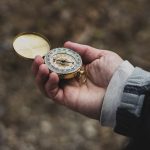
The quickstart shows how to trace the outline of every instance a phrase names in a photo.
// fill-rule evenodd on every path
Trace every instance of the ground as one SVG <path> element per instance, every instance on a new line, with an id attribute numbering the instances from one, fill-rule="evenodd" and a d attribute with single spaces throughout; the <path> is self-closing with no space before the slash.
<path id="1" fill-rule="evenodd" d="M 0 3 L 0 83 L 0 149 L 3 150 L 111 150 L 119 150 L 127 143 L 123 136 L 116 134 L 110 128 L 101 127 L 98 121 L 92 120 L 90 119 L 56 104 L 42 95 L 35 85 L 31 70 L 32 60 L 27 60 L 16 55 L 12 47 L 12 42 L 14 38 L 18 33 L 27 32 L 37 32 L 46 36 L 49 40 L 51 44 L 51 48 L 62 47 L 64 42 L 68 40 L 84 44 L 90 45 L 97 48 L 111 50 L 119 54 L 123 59 L 128 60 L 135 66 L 138 66 L 150 71 L 150 18 L 150 13 L 149 11 L 150 1 L 146 0 L 128 0 L 124 1 L 98 0 L 84 0 L 80 1 L 62 0 L 23 0 L 1 0 Z"/>

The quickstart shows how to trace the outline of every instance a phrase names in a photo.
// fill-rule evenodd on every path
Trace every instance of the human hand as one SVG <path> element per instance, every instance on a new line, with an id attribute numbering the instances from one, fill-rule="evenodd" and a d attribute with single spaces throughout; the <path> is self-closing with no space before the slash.
<path id="1" fill-rule="evenodd" d="M 123 61 L 116 53 L 110 51 L 102 50 L 97 49 L 86 45 L 83 45 L 71 42 L 66 42 L 63 47 L 69 48 L 75 51 L 81 55 L 83 62 L 85 66 L 87 75 L 87 79 L 86 83 L 82 84 L 82 85 L 75 79 L 68 80 L 64 82 L 61 82 L 57 74 L 53 72 L 50 72 L 48 68 L 44 63 L 43 57 L 37 56 L 35 59 L 32 65 L 32 71 L 35 77 L 36 83 L 41 91 L 47 95 L 47 96 L 53 100 L 58 103 L 66 106 L 91 118 L 95 119 L 99 119 L 101 109 L 104 96 L 108 85 L 111 78 L 115 71 L 118 67 Z"/>

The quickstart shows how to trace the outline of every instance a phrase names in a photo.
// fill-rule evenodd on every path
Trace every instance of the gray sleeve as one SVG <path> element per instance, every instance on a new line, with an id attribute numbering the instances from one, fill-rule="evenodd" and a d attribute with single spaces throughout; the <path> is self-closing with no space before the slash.
<path id="1" fill-rule="evenodd" d="M 140 123 L 141 119 L 140 118 L 146 93 L 149 92 L 150 92 L 150 72 L 145 71 L 140 68 L 136 67 L 134 71 L 130 77 L 128 79 L 124 88 L 120 103 L 120 104 L 117 109 L 116 114 L 116 124 L 114 130 L 119 133 L 122 134 L 129 136 L 132 136 L 136 131 L 137 133 L 137 128 Z"/>
<path id="2" fill-rule="evenodd" d="M 128 109 L 132 114 L 133 112 L 136 116 L 140 116 L 141 109 L 143 102 L 143 101 L 145 94 L 143 94 L 147 91 L 150 86 L 150 73 L 145 71 L 140 68 L 136 67 L 133 73 L 128 80 L 124 89 L 124 90 L 121 101 L 120 107 L 124 108 L 128 108 Z"/>

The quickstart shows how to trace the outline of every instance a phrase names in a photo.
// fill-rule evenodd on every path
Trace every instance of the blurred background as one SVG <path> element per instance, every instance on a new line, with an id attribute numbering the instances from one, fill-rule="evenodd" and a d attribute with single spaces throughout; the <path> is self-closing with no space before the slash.
<path id="1" fill-rule="evenodd" d="M 57 105 L 42 95 L 35 85 L 33 77 L 31 73 L 32 60 L 26 60 L 16 55 L 12 47 L 12 41 L 17 34 L 23 32 L 37 32 L 43 34 L 49 39 L 52 48 L 61 47 L 65 41 L 69 40 L 80 43 L 89 45 L 98 48 L 111 50 L 119 54 L 122 58 L 130 61 L 134 66 L 138 66 L 150 71 L 150 13 L 149 8 L 150 4 L 150 0 L 126 0 L 122 1 L 118 0 L 114 1 L 110 0 L 84 0 L 80 1 L 64 0 L 0 0 L 0 150 L 111 150 L 120 150 L 128 143 L 126 138 L 113 132 L 111 129 L 102 127 L 100 126 L 99 122 L 85 117 L 62 106 Z"/>

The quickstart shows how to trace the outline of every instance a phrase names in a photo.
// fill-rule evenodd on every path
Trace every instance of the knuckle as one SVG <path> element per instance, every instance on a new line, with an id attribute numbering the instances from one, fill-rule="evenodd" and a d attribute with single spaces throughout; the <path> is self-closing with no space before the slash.
<path id="1" fill-rule="evenodd" d="M 45 68 L 45 64 L 41 64 L 39 67 L 39 71 L 43 72 Z"/>

